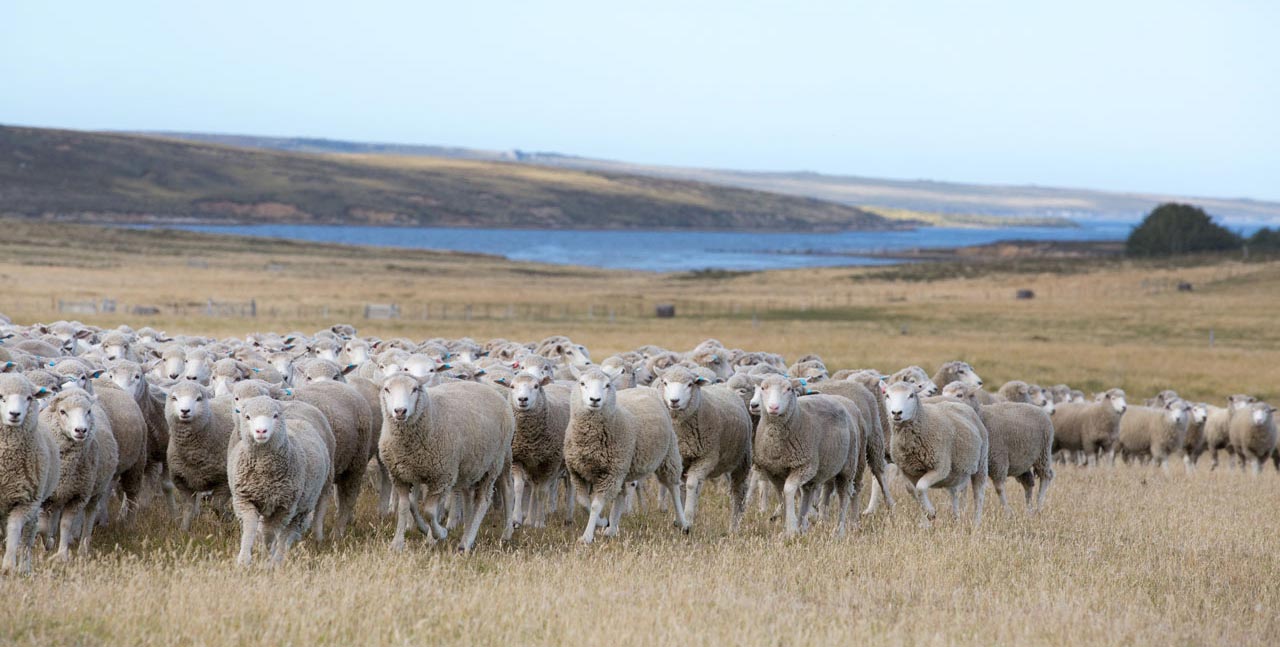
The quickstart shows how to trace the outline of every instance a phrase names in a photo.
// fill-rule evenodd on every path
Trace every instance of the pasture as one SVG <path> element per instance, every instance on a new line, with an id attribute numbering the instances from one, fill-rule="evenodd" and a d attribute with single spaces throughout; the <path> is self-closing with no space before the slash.
<path id="1" fill-rule="evenodd" d="M 943 509 L 933 530 L 918 528 L 918 506 L 899 488 L 895 511 L 877 513 L 846 539 L 830 539 L 823 523 L 795 541 L 779 540 L 780 525 L 751 505 L 740 535 L 728 536 L 728 498 L 718 482 L 705 498 L 692 535 L 680 535 L 656 507 L 623 518 L 621 537 L 579 548 L 580 523 L 518 530 L 510 545 L 499 546 L 492 516 L 471 556 L 461 556 L 412 534 L 405 554 L 388 551 L 393 523 L 376 513 L 371 491 L 363 495 L 355 530 L 337 543 L 303 540 L 279 570 L 234 567 L 238 524 L 206 512 L 187 537 L 156 500 L 131 528 L 113 525 L 98 533 L 92 558 L 58 566 L 38 557 L 32 577 L 0 577 L 0 643 L 9 644 L 544 644 L 1021 644 L 1272 644 L 1280 633 L 1280 476 L 1268 466 L 1260 478 L 1203 463 L 1192 475 L 1175 464 L 1170 477 L 1142 466 L 1059 467 L 1042 515 L 1027 518 L 1012 495 L 1013 511 L 1001 511 L 989 492 L 987 516 L 978 530 Z M 98 326 L 147 325 L 176 334 L 241 335 L 257 330 L 310 332 L 336 322 L 352 322 L 364 335 L 529 340 L 562 333 L 589 347 L 597 360 L 647 342 L 682 351 L 709 337 L 749 350 L 821 355 L 832 369 L 866 366 L 889 372 L 916 363 L 931 371 L 946 359 L 968 360 L 992 386 L 1014 378 L 1091 390 L 1120 386 L 1136 402 L 1165 388 L 1219 405 L 1232 392 L 1280 401 L 1280 329 L 1273 320 L 1280 297 L 1280 263 L 1206 259 L 1183 265 L 1093 260 L 883 269 L 834 269 L 718 275 L 660 275 L 519 264 L 489 257 L 287 243 L 164 232 L 5 222 L 8 233 L 0 243 L 0 310 L 20 323 L 75 318 Z M 366 303 L 471 305 L 471 317 L 362 320 Z M 59 315 L 56 301 L 103 299 L 157 306 L 158 314 Z M 212 300 L 257 302 L 255 318 L 206 316 L 175 306 Z M 652 305 L 678 303 L 675 319 L 653 319 Z M 505 304 L 526 304 L 529 316 L 506 318 Z M 623 304 L 612 317 L 583 304 Z M 1034 289 L 1035 300 L 1014 301 L 1015 289 Z"/>

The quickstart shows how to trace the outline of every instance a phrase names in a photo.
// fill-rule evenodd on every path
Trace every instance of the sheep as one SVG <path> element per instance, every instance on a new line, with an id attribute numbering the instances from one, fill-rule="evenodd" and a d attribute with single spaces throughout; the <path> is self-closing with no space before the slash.
<path id="1" fill-rule="evenodd" d="M 1170 390 L 1163 390 L 1154 397 L 1147 399 L 1143 405 L 1147 407 L 1162 408 L 1170 402 L 1181 400 L 1176 391 Z"/>
<path id="2" fill-rule="evenodd" d="M 841 537 L 845 532 L 850 504 L 857 505 L 857 491 L 866 460 L 856 403 L 842 396 L 818 394 L 800 398 L 808 389 L 800 380 L 781 376 L 768 376 L 761 381 L 758 392 L 762 414 L 755 436 L 753 463 L 761 475 L 771 482 L 783 503 L 785 514 L 784 537 L 795 536 L 807 528 L 809 511 L 815 497 L 834 489 L 837 498 L 837 522 L 833 533 Z M 856 514 L 853 523 L 859 525 Z M 796 496 L 801 495 L 798 507 Z"/>
<path id="3" fill-rule="evenodd" d="M 95 524 L 95 512 L 110 492 L 118 459 L 117 448 L 106 414 L 93 396 L 76 387 L 68 387 L 52 398 L 39 416 L 40 430 L 56 441 L 59 451 L 60 479 L 40 516 L 40 532 L 45 535 L 47 548 L 53 540 L 53 526 L 57 524 L 58 548 L 55 558 L 64 561 L 70 558 L 69 548 L 76 525 L 80 528 L 79 552 L 82 556 L 88 553 Z"/>
<path id="4" fill-rule="evenodd" d="M 866 460 L 877 486 L 872 488 L 869 505 L 861 514 L 866 515 L 874 513 L 879 506 L 881 498 L 889 510 L 893 510 L 894 502 L 888 488 L 886 473 L 886 443 L 884 434 L 885 422 L 877 396 L 861 382 L 848 380 L 825 380 L 820 382 L 807 384 L 810 393 L 818 393 L 843 396 L 853 401 L 857 406 L 860 414 L 859 423 L 865 440 L 864 445 Z"/>
<path id="5" fill-rule="evenodd" d="M 232 507 L 241 524 L 241 541 L 236 563 L 243 567 L 251 565 L 253 544 L 260 529 L 264 530 L 269 541 L 270 559 L 273 565 L 282 562 L 289 548 L 311 525 L 317 517 L 323 518 L 325 503 L 324 493 L 333 476 L 330 448 L 321 430 L 301 419 L 286 416 L 281 403 L 264 396 L 258 396 L 241 404 L 238 415 L 242 419 L 239 442 L 232 446 L 227 458 Z"/>
<path id="6" fill-rule="evenodd" d="M 797 362 L 786 371 L 789 376 L 805 380 L 807 382 L 819 382 L 829 378 L 829 373 L 826 367 L 821 361 L 809 360 L 811 361 Z"/>
<path id="7" fill-rule="evenodd" d="M 619 389 L 633 388 L 637 386 L 637 380 L 636 371 L 632 364 L 620 355 L 615 355 L 603 360 L 600 364 L 600 368 L 612 378 L 617 380 Z"/>
<path id="8" fill-rule="evenodd" d="M 904 382 L 918 386 L 921 395 L 926 396 L 933 396 L 940 393 L 941 387 L 930 379 L 928 375 L 923 369 L 918 366 L 910 366 L 893 374 L 888 381 L 889 384 Z"/>
<path id="9" fill-rule="evenodd" d="M 495 482 L 500 489 L 503 509 L 503 543 L 510 538 L 513 527 L 513 495 L 510 478 L 515 420 L 509 404 L 490 387 L 472 382 L 451 382 L 428 388 L 411 375 L 399 374 L 385 380 L 382 393 L 383 430 L 379 444 L 379 452 L 393 482 L 398 500 L 398 520 L 391 548 L 396 551 L 404 550 L 406 529 L 412 516 L 420 531 L 433 541 L 446 539 L 447 532 L 437 519 L 439 502 L 456 491 L 473 491 L 473 510 L 458 548 L 465 553 L 472 550 L 478 530 L 491 504 Z M 419 487 L 425 495 L 425 522 L 417 506 L 416 496 L 411 496 Z"/>
<path id="10" fill-rule="evenodd" d="M 725 380 L 734 373 L 728 361 L 726 350 L 723 346 L 701 345 L 687 355 L 687 359 L 704 368 L 711 370 L 718 380 Z"/>
<path id="11" fill-rule="evenodd" d="M 1102 400 L 1090 403 L 1065 402 L 1058 405 L 1051 417 L 1055 428 L 1054 451 L 1082 452 L 1091 464 L 1095 464 L 1099 452 L 1112 452 L 1118 435 L 1121 419 L 1127 409 L 1126 397 L 1123 390 L 1114 388 L 1099 394 Z"/>
<path id="12" fill-rule="evenodd" d="M 929 488 L 946 488 L 951 493 L 953 513 L 959 513 L 959 494 L 967 484 L 973 488 L 974 512 L 973 523 L 976 528 L 981 522 L 985 484 L 988 473 L 989 437 L 985 425 L 971 407 L 959 402 L 922 403 L 919 397 L 917 385 L 900 382 L 881 387 L 893 432 L 890 450 L 894 462 L 906 477 L 915 484 L 913 492 L 921 505 L 926 525 L 934 520 L 936 512 L 928 497 Z"/>
<path id="13" fill-rule="evenodd" d="M 338 501 L 337 517 L 334 532 L 337 537 L 341 537 L 354 516 L 355 507 L 368 465 L 376 450 L 377 432 L 369 403 L 361 393 L 350 385 L 333 379 L 342 376 L 341 369 L 332 362 L 317 359 L 306 363 L 302 368 L 304 382 L 292 390 L 291 399 L 313 405 L 325 414 L 335 439 L 335 452 L 332 458 Z"/>
<path id="14" fill-rule="evenodd" d="M 997 391 L 997 395 L 1008 402 L 1027 403 L 1033 403 L 1033 398 L 1032 387 L 1025 382 L 1017 380 L 1007 382 Z M 947 395 L 947 390 L 944 386 L 944 395 Z"/>
<path id="15" fill-rule="evenodd" d="M 212 368 L 216 359 L 211 351 L 199 348 L 187 351 L 183 375 L 183 379 L 196 381 L 205 386 L 209 386 L 212 375 Z"/>
<path id="16" fill-rule="evenodd" d="M 146 420 L 132 395 L 119 388 L 113 381 L 98 385 L 93 391 L 107 416 L 112 434 L 117 444 L 117 466 L 114 476 L 119 479 L 122 498 L 121 514 L 130 519 L 140 499 L 148 465 L 149 452 Z M 106 503 L 104 499 L 101 519 L 105 519 Z"/>
<path id="17" fill-rule="evenodd" d="M 1189 474 L 1194 470 L 1200 457 L 1206 449 L 1205 429 L 1208 417 L 1208 406 L 1204 403 L 1193 403 L 1191 406 L 1188 427 L 1182 449 L 1185 468 Z"/>
<path id="18" fill-rule="evenodd" d="M 1033 513 L 1043 508 L 1047 490 L 1054 477 L 1052 465 L 1052 448 L 1054 429 L 1049 413 L 1041 407 L 1027 402 L 1001 402 L 983 405 L 977 395 L 979 388 L 954 381 L 946 390 L 956 387 L 956 397 L 976 411 L 988 433 L 989 444 L 987 473 L 1004 509 L 1009 509 L 1004 490 L 1004 481 L 1012 475 L 1024 488 L 1027 511 Z M 1032 500 L 1037 478 L 1039 482 L 1039 492 Z"/>
<path id="19" fill-rule="evenodd" d="M 1246 406 L 1239 407 L 1230 417 L 1229 435 L 1231 446 L 1242 461 L 1242 468 L 1247 464 L 1252 466 L 1252 472 L 1255 477 L 1260 474 L 1262 461 L 1270 457 L 1277 447 L 1277 429 L 1273 415 L 1277 409 L 1264 402 L 1252 401 Z"/>
<path id="20" fill-rule="evenodd" d="M 745 500 L 751 466 L 752 420 L 738 394 L 725 385 L 711 385 L 709 380 L 683 367 L 672 367 L 655 380 L 654 387 L 660 390 L 670 414 L 681 456 L 685 497 L 684 511 L 689 527 L 695 522 L 699 493 L 706 480 L 729 475 L 731 512 L 730 532 L 737 533 L 745 507 Z"/>
<path id="21" fill-rule="evenodd" d="M 552 484 L 564 473 L 564 440 L 570 413 L 570 390 L 564 386 L 553 384 L 550 377 L 540 377 L 521 372 L 510 379 L 508 396 L 514 415 L 515 426 L 512 444 L 512 470 L 514 481 L 514 502 L 513 523 L 518 526 L 528 520 L 533 527 L 545 526 L 546 505 L 550 497 Z M 569 523 L 572 523 L 573 506 L 568 507 Z"/>
<path id="22" fill-rule="evenodd" d="M 117 386 L 132 396 L 143 416 L 147 431 L 146 447 L 148 456 L 147 460 L 148 470 L 158 472 L 160 485 L 171 513 L 176 513 L 176 503 L 173 483 L 167 466 L 168 428 L 164 410 L 165 404 L 164 396 L 158 389 L 154 389 L 146 379 L 141 366 L 133 362 L 119 361 L 113 364 L 107 375 Z"/>
<path id="23" fill-rule="evenodd" d="M 1210 454 L 1211 458 L 1210 470 L 1216 469 L 1219 463 L 1218 452 L 1225 449 L 1229 452 L 1233 451 L 1230 444 L 1229 430 L 1232 410 L 1229 406 L 1225 408 L 1212 405 L 1206 405 L 1206 418 L 1203 431 L 1205 448 Z"/>
<path id="24" fill-rule="evenodd" d="M 589 508 L 589 517 L 580 542 L 591 545 L 604 508 L 611 505 L 605 536 L 617 536 L 623 506 L 617 498 L 625 484 L 640 480 L 653 473 L 670 495 L 678 528 L 687 533 L 689 529 L 682 502 L 676 491 L 683 471 L 678 440 L 661 396 L 655 389 L 629 389 L 619 392 L 612 378 L 596 367 L 578 372 L 578 381 L 571 395 L 570 420 L 565 439 L 565 460 L 573 487 L 581 503 Z"/>
<path id="25" fill-rule="evenodd" d="M 200 496 L 207 491 L 221 496 L 230 496 L 227 481 L 227 452 L 235 426 L 234 401 L 229 397 L 215 398 L 209 390 L 195 382 L 183 382 L 176 385 L 168 394 L 165 411 L 169 434 L 169 444 L 166 450 L 167 461 L 172 479 L 179 493 L 190 505 L 181 521 L 181 531 L 188 532 L 200 511 Z"/>
<path id="26" fill-rule="evenodd" d="M 134 362 L 140 361 L 134 350 L 134 339 L 132 335 L 128 335 L 121 332 L 113 331 L 103 337 L 101 347 L 107 359 L 111 361 L 124 360 Z"/>
<path id="27" fill-rule="evenodd" d="M 1121 417 L 1118 438 L 1118 448 L 1123 458 L 1133 456 L 1153 459 L 1167 475 L 1168 471 L 1168 457 L 1184 444 L 1189 420 L 1187 403 L 1175 398 L 1160 407 L 1138 406 L 1132 407 Z"/>
<path id="28" fill-rule="evenodd" d="M 52 437 L 39 428 L 39 400 L 53 394 L 50 390 L 38 387 L 19 374 L 2 374 L 0 378 L 0 457 L 0 514 L 5 518 L 5 551 L 0 567 L 0 573 L 14 572 L 27 573 L 31 568 L 31 553 L 39 513 L 46 500 L 52 496 L 60 480 L 60 459 L 58 445 Z"/>

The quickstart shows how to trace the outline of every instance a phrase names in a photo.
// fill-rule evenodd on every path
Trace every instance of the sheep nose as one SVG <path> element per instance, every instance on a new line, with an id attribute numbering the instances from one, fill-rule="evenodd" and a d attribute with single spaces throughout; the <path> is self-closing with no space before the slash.
<path id="1" fill-rule="evenodd" d="M 527 396 L 521 396 L 523 397 L 518 397 L 517 400 L 522 404 L 527 404 L 527 403 L 529 399 Z"/>
<path id="2" fill-rule="evenodd" d="M 673 406 L 678 406 L 679 402 L 680 402 L 678 398 L 674 398 L 670 399 L 670 404 Z"/>
<path id="3" fill-rule="evenodd" d="M 169 376 L 170 379 L 177 379 L 179 376 L 179 374 L 175 373 L 170 373 Z"/>
<path id="4" fill-rule="evenodd" d="M 15 411 L 10 411 L 12 412 L 8 412 L 8 416 L 11 420 L 15 421 L 19 419 L 20 413 Z"/>
<path id="5" fill-rule="evenodd" d="M 180 409 L 179 413 L 184 417 L 189 415 L 190 413 L 190 409 Z"/>
<path id="6" fill-rule="evenodd" d="M 186 379 L 190 381 L 195 381 L 198 379 L 194 376 L 187 376 L 187 378 Z"/>
<path id="7" fill-rule="evenodd" d="M 980 387 L 984 385 L 984 381 L 982 380 L 978 380 L 977 385 Z"/>
<path id="8" fill-rule="evenodd" d="M 600 397 L 590 397 L 589 399 L 592 404 L 598 404 L 602 401 Z"/>
<path id="9" fill-rule="evenodd" d="M 88 431 L 87 427 L 76 427 L 72 430 L 78 435 L 87 435 Z"/>
<path id="10" fill-rule="evenodd" d="M 407 412 L 407 408 L 404 407 L 394 408 L 394 412 L 397 417 L 404 417 Z"/>

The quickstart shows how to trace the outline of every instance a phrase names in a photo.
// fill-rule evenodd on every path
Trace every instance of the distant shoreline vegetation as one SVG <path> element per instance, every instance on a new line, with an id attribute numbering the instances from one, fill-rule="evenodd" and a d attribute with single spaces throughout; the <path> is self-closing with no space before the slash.
<path id="1" fill-rule="evenodd" d="M 1126 241 L 1126 255 L 1142 257 L 1166 256 L 1239 250 L 1247 255 L 1251 250 L 1263 252 L 1280 251 L 1280 230 L 1263 227 L 1246 238 L 1215 222 L 1213 218 L 1198 206 L 1179 203 L 1166 203 L 1157 207 L 1135 228 Z"/>

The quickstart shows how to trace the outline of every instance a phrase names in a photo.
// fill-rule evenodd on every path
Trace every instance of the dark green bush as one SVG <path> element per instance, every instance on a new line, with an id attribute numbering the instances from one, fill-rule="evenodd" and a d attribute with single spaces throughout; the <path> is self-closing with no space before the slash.
<path id="1" fill-rule="evenodd" d="M 1239 249 L 1244 244 L 1240 237 L 1213 221 L 1211 217 L 1200 208 L 1190 205 L 1174 203 L 1165 203 L 1154 209 L 1130 235 L 1126 244 L 1126 253 L 1131 256 L 1160 256 Z"/>

